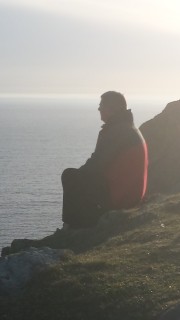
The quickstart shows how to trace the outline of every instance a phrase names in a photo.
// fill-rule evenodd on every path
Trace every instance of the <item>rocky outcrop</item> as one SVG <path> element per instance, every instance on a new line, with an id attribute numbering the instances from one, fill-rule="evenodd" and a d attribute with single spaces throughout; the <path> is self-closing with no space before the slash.
<path id="1" fill-rule="evenodd" d="M 69 228 L 66 230 L 62 229 L 58 229 L 52 234 L 44 238 L 31 240 L 32 239 L 14 239 L 12 242 L 10 247 L 6 247 L 2 249 L 2 255 L 3 257 L 14 254 L 21 251 L 26 251 L 30 247 L 36 248 L 40 248 L 47 247 L 55 249 L 63 249 L 65 248 L 75 253 L 81 253 L 93 248 L 94 247 L 99 245 L 104 242 L 110 237 L 115 236 L 120 233 L 123 233 L 134 228 L 135 225 L 139 227 L 144 226 L 149 223 L 153 220 L 155 216 L 153 212 L 144 212 L 143 205 L 141 207 L 127 210 L 114 211 L 110 211 L 106 213 L 99 219 L 98 223 L 94 227 L 88 228 L 77 229 Z M 146 208 L 146 204 L 144 202 L 144 208 Z"/>
<path id="2" fill-rule="evenodd" d="M 18 253 L 0 259 L 0 279 L 1 285 L 0 306 L 0 319 L 8 320 L 55 319 L 104 319 L 136 319 L 179 320 L 179 260 L 179 254 L 180 226 L 179 222 L 180 194 L 176 195 L 154 195 L 150 197 L 138 208 L 127 210 L 109 212 L 103 216 L 95 227 L 90 229 L 70 230 L 58 230 L 52 235 L 41 240 L 19 241 L 14 241 L 14 249 L 23 250 Z M 51 257 L 58 253 L 57 247 L 53 250 L 45 248 L 29 249 L 24 250 L 25 245 L 34 244 L 40 246 L 46 242 L 52 245 L 71 249 L 74 248 L 78 253 L 81 245 L 81 254 L 70 256 L 61 256 L 66 252 L 60 250 L 60 260 L 55 258 L 52 263 Z M 46 267 L 48 258 L 52 264 L 55 260 L 56 266 L 39 273 L 39 269 Z M 163 308 L 174 305 L 174 309 L 169 309 L 162 313 Z M 31 282 L 31 274 L 37 271 Z M 9 295 L 12 291 L 20 294 Z M 40 258 L 40 268 L 36 265 Z M 31 266 L 35 258 L 35 265 Z M 29 278 L 30 282 L 25 285 Z"/>
<path id="3" fill-rule="evenodd" d="M 97 225 L 93 228 L 79 229 L 71 229 L 65 230 L 61 229 L 57 229 L 55 233 L 51 235 L 39 240 L 17 239 L 13 241 L 7 256 L 0 258 L 0 296 L 6 294 L 13 294 L 21 291 L 26 284 L 31 278 L 33 274 L 50 265 L 59 263 L 65 257 L 71 257 L 73 253 L 78 253 L 86 251 L 101 244 L 102 242 L 106 241 L 111 237 L 120 233 L 122 234 L 128 230 L 134 229 L 136 227 L 143 227 L 155 218 L 154 212 L 144 211 L 137 208 L 133 210 L 115 211 L 108 212 L 101 217 Z M 62 248 L 68 248 L 65 250 Z"/>
<path id="4" fill-rule="evenodd" d="M 141 131 L 148 144 L 149 156 L 149 168 L 148 191 L 150 193 L 174 193 L 180 191 L 180 146 L 179 142 L 180 134 L 180 100 L 166 104 L 167 105 L 163 111 L 152 119 L 144 123 L 140 128 Z"/>
<path id="5" fill-rule="evenodd" d="M 0 258 L 0 295 L 8 294 L 12 294 L 16 293 L 25 286 L 25 285 L 31 278 L 34 272 L 40 271 L 42 269 L 58 262 L 66 255 L 68 251 L 61 249 L 57 250 L 46 247 L 42 248 L 32 248 L 32 247 L 24 251 L 18 253 L 10 255 L 4 258 Z"/>

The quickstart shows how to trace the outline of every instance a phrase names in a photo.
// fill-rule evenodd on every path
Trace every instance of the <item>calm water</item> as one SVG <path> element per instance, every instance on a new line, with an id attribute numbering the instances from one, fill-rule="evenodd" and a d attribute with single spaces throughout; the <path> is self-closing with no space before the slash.
<path id="1" fill-rule="evenodd" d="M 61 174 L 64 169 L 68 167 L 78 167 L 83 164 L 93 151 L 94 149 L 99 129 L 102 124 L 97 110 L 100 98 L 91 96 L 68 96 L 46 97 L 6 97 L 0 96 L 0 103 L 0 220 L 0 249 L 4 246 L 9 244 L 15 238 L 37 238 L 45 236 L 54 232 L 56 228 L 62 226 L 61 217 L 62 195 L 61 178 Z M 129 101 L 129 107 L 133 111 L 137 127 L 142 123 L 161 111 L 169 100 L 155 99 L 150 101 L 147 99 L 135 99 L 131 98 Z"/>

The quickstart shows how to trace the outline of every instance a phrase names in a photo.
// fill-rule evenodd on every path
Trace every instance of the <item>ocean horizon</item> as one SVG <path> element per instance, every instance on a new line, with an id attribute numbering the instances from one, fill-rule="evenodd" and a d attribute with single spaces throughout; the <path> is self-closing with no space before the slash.
<path id="1" fill-rule="evenodd" d="M 14 238 L 40 238 L 49 235 L 62 226 L 61 214 L 62 210 L 62 197 L 61 174 L 64 169 L 68 167 L 73 167 L 77 168 L 83 164 L 91 155 L 94 150 L 98 134 L 102 124 L 99 114 L 98 109 L 100 99 L 98 95 L 76 94 L 46 95 L 17 95 L 0 94 L 0 175 L 1 179 L 0 188 L 0 249 L 5 246 L 9 245 Z M 151 119 L 165 108 L 166 104 L 179 98 L 171 97 L 166 97 L 130 96 L 127 100 L 128 108 L 132 110 L 134 116 L 135 124 L 138 127 L 146 121 Z"/>

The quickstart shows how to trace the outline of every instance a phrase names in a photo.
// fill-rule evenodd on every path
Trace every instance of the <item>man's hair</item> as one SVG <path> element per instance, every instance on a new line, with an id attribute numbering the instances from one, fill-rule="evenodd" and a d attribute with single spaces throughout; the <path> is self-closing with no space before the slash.
<path id="1" fill-rule="evenodd" d="M 127 110 L 127 105 L 126 101 L 124 97 L 121 93 L 114 91 L 108 91 L 101 95 L 101 99 L 103 100 L 103 105 L 111 108 L 117 111 L 123 111 Z"/>

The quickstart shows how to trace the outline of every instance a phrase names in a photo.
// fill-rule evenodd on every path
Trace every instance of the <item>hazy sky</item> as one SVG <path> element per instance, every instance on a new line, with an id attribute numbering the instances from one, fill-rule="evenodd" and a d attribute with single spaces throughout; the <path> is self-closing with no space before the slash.
<path id="1" fill-rule="evenodd" d="M 99 93 L 109 90 L 117 90 L 127 94 L 175 95 L 180 96 L 180 0 L 70 0 L 0 0 L 0 93 Z"/>

